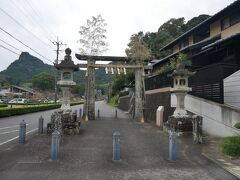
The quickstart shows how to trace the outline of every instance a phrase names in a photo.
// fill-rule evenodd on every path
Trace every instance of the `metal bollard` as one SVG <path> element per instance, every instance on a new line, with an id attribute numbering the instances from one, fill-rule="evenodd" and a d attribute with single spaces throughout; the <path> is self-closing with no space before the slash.
<path id="1" fill-rule="evenodd" d="M 52 137 L 51 150 L 51 159 L 54 160 L 58 160 L 59 158 L 59 152 L 60 136 L 60 132 L 56 130 L 52 133 Z"/>
<path id="2" fill-rule="evenodd" d="M 79 112 L 79 117 L 82 118 L 82 109 L 80 107 Z"/>
<path id="3" fill-rule="evenodd" d="M 175 161 L 176 159 L 176 139 L 177 133 L 174 131 L 169 131 L 169 160 Z"/>
<path id="4" fill-rule="evenodd" d="M 44 119 L 41 115 L 40 118 L 38 120 L 38 134 L 43 134 L 43 129 Z"/>
<path id="5" fill-rule="evenodd" d="M 115 118 L 117 118 L 117 109 L 115 109 Z"/>
<path id="6" fill-rule="evenodd" d="M 117 131 L 113 133 L 113 160 L 120 160 L 120 132 Z"/>
<path id="7" fill-rule="evenodd" d="M 97 114 L 97 118 L 100 118 L 100 110 L 98 108 Z"/>
<path id="8" fill-rule="evenodd" d="M 19 144 L 25 144 L 26 136 L 26 123 L 23 119 L 21 123 L 20 123 L 19 138 Z"/>

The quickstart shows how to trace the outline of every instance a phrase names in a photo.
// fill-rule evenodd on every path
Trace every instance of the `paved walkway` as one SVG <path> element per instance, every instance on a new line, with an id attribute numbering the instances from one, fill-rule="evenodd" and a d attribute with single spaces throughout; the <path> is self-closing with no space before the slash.
<path id="1" fill-rule="evenodd" d="M 103 117 L 94 121 L 82 122 L 80 135 L 70 136 L 62 136 L 60 151 L 60 160 L 56 162 L 50 161 L 50 153 L 51 137 L 47 135 L 43 135 L 39 136 L 35 134 L 27 138 L 27 143 L 24 145 L 18 145 L 16 141 L 0 146 L 0 179 L 8 180 L 9 179 L 22 179 L 26 180 L 49 179 L 64 180 L 71 179 L 88 179 L 105 180 L 138 179 L 136 180 L 147 179 L 155 180 L 164 179 L 168 180 L 177 179 L 206 179 L 210 180 L 215 179 L 225 180 L 238 179 L 229 173 L 207 159 L 201 155 L 202 145 L 194 144 L 191 138 L 178 138 L 177 155 L 178 159 L 174 162 L 168 161 L 168 137 L 153 124 L 145 123 L 143 124 L 124 118 Z M 117 162 L 112 162 L 112 133 L 117 130 L 121 132 L 121 161 Z M 102 102 L 100 102 L 103 113 L 107 109 L 114 113 L 114 109 L 107 106 Z M 125 114 L 119 111 L 119 115 L 126 116 Z"/>

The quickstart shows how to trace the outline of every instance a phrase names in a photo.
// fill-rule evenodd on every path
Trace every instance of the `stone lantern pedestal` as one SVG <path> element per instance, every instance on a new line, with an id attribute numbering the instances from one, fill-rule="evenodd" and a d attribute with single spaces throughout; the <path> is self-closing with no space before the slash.
<path id="1" fill-rule="evenodd" d="M 189 91 L 193 90 L 188 86 L 188 78 L 194 74 L 194 72 L 191 72 L 186 69 L 184 64 L 182 63 L 178 60 L 176 69 L 173 72 L 170 76 L 174 77 L 173 78 L 173 87 L 170 91 L 174 94 L 175 94 L 177 101 L 176 108 L 172 116 L 169 117 L 167 122 L 165 124 L 165 128 L 179 132 L 192 132 L 192 119 L 185 109 L 185 104 L 184 106 L 185 101 L 185 97 Z"/>

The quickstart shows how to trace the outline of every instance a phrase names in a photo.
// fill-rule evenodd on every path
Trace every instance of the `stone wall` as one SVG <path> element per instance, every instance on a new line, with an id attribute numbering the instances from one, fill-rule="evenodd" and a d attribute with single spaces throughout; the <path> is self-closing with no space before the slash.
<path id="1" fill-rule="evenodd" d="M 204 133 L 205 133 L 216 136 L 222 137 L 227 136 L 240 135 L 240 130 L 235 128 L 234 125 L 238 122 L 240 122 L 240 110 L 237 108 L 233 108 L 229 106 L 217 103 L 201 98 L 196 97 L 188 94 L 185 99 L 185 106 L 186 110 L 191 112 L 202 117 L 203 118 L 203 122 L 202 126 Z M 171 99 L 171 106 L 174 107 L 176 106 L 176 96 L 172 94 Z"/>
<path id="2" fill-rule="evenodd" d="M 146 98 L 145 104 L 144 115 L 145 122 L 149 122 L 153 121 L 156 122 L 156 111 L 159 106 L 164 106 L 163 121 L 166 122 L 169 116 L 173 114 L 174 108 L 171 107 L 171 97 L 170 88 L 160 88 L 162 89 L 157 89 L 148 91 L 147 90 L 145 94 Z"/>
<path id="3" fill-rule="evenodd" d="M 122 110 L 124 111 L 128 111 L 129 109 L 129 105 L 130 97 L 128 94 L 127 96 L 123 96 L 119 98 L 118 105 L 117 107 Z"/>

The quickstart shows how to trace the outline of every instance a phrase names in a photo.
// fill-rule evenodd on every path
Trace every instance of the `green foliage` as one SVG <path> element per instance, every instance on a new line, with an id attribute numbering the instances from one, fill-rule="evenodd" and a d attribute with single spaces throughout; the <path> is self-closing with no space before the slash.
<path id="1" fill-rule="evenodd" d="M 191 19 L 186 23 L 185 28 L 184 30 L 187 31 L 191 29 L 199 24 L 210 17 L 211 17 L 211 16 L 203 14 L 204 15 L 200 15 Z"/>
<path id="2" fill-rule="evenodd" d="M 194 27 L 209 17 L 211 17 L 207 15 L 201 15 L 193 18 L 186 23 L 184 18 L 173 18 L 169 20 L 163 24 L 159 27 L 158 32 L 147 32 L 143 37 L 143 39 L 146 44 L 150 49 L 153 57 L 157 58 L 157 59 L 165 57 L 171 53 L 172 52 L 167 51 L 159 52 L 159 48 L 160 49 L 185 32 Z"/>
<path id="3" fill-rule="evenodd" d="M 189 59 L 188 58 L 186 54 L 181 53 L 180 52 L 176 58 L 171 58 L 169 62 L 165 65 L 160 68 L 159 71 L 154 72 L 156 73 L 156 74 L 168 72 L 174 70 L 176 68 L 176 64 L 177 60 L 178 59 L 186 65 L 191 65 L 191 60 Z"/>
<path id="4" fill-rule="evenodd" d="M 114 107 L 118 104 L 119 96 L 120 95 L 116 95 L 112 97 L 111 96 L 109 103 L 110 106 Z"/>
<path id="5" fill-rule="evenodd" d="M 38 74 L 33 77 L 32 82 L 33 88 L 35 88 L 39 90 L 54 90 L 54 86 L 55 80 L 54 76 L 51 75 L 45 72 L 41 72 L 43 73 Z"/>
<path id="6" fill-rule="evenodd" d="M 24 114 L 36 112 L 48 110 L 53 109 L 60 108 L 61 106 L 61 104 L 59 103 L 57 104 L 46 104 L 36 105 L 26 106 L 22 106 L 11 108 L 4 108 L 0 109 L 0 118 L 2 117 L 6 117 L 11 116 Z M 81 102 L 75 102 L 71 103 L 71 105 L 72 106 L 78 105 L 83 103 Z"/>
<path id="7" fill-rule="evenodd" d="M 84 94 L 85 89 L 85 85 L 83 84 L 78 84 L 72 88 L 72 93 L 79 96 L 83 96 Z"/>
<path id="8" fill-rule="evenodd" d="M 239 157 L 240 155 L 240 136 L 233 136 L 229 137 L 226 137 L 221 139 L 220 142 L 220 148 L 223 153 L 227 155 Z"/>
<path id="9" fill-rule="evenodd" d="M 150 50 L 147 46 L 143 39 L 143 34 L 144 33 L 140 32 L 137 34 L 133 34 L 130 39 L 130 42 L 128 43 L 128 47 L 125 51 L 127 55 L 131 60 L 136 61 L 140 61 L 142 62 L 149 59 L 151 55 L 151 51 Z"/>
<path id="10" fill-rule="evenodd" d="M 119 94 L 119 93 L 125 86 L 125 76 L 126 75 L 122 74 L 117 75 L 119 74 L 115 75 L 112 82 L 112 87 L 111 85 L 112 92 L 111 96 L 115 96 L 115 95 Z"/>
<path id="11" fill-rule="evenodd" d="M 238 129 L 240 129 L 240 122 L 239 122 L 235 124 L 234 127 Z"/>
<path id="12" fill-rule="evenodd" d="M 0 108 L 5 107 L 9 106 L 8 105 L 3 103 L 0 103 Z"/>

